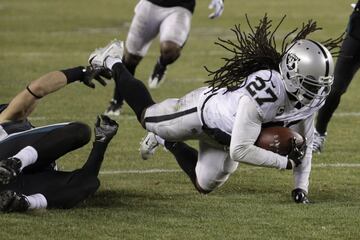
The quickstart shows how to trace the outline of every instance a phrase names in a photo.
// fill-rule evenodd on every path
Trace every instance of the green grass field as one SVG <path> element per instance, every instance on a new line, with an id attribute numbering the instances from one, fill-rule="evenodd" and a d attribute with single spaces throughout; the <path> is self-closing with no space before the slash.
<path id="1" fill-rule="evenodd" d="M 360 159 L 360 113 L 359 77 L 355 78 L 330 125 L 325 153 L 314 156 L 309 197 L 316 203 L 309 205 L 296 205 L 290 198 L 293 181 L 291 172 L 241 165 L 224 186 L 206 196 L 199 195 L 169 153 L 159 149 L 154 158 L 148 161 L 142 161 L 138 152 L 139 141 L 145 133 L 136 120 L 131 110 L 126 106 L 119 120 L 120 130 L 108 149 L 100 177 L 102 184 L 96 195 L 73 210 L 51 210 L 30 212 L 26 214 L 0 214 L 0 240 L 24 239 L 233 239 L 360 239 Z M 125 39 L 136 1 L 106 0 L 100 1 L 72 0 L 0 0 L 0 102 L 7 102 L 30 81 L 49 71 L 85 64 L 91 51 L 115 38 Z M 223 16 L 216 20 L 207 20 L 209 1 L 199 0 L 193 19 L 190 37 L 180 59 L 169 69 L 166 82 L 159 89 L 152 91 L 154 98 L 160 100 L 170 97 L 179 97 L 191 90 L 202 85 L 207 78 L 203 65 L 214 68 L 222 64 L 223 50 L 213 44 L 217 37 L 232 38 L 229 28 L 239 23 L 245 24 L 245 12 L 255 24 L 266 12 L 277 23 L 286 13 L 287 19 L 278 33 L 280 37 L 285 33 L 309 19 L 315 19 L 324 30 L 313 35 L 315 41 L 337 36 L 344 30 L 351 10 L 349 1 L 304 0 L 300 1 L 264 0 L 253 1 L 227 0 Z M 106 88 L 98 86 L 94 91 L 80 84 L 73 84 L 50 96 L 41 102 L 31 118 L 33 123 L 38 126 L 57 122 L 79 120 L 92 125 L 96 115 L 102 113 L 111 98 L 114 84 L 110 82 Z M 82 165 L 90 149 L 89 145 L 67 155 L 58 163 L 62 169 L 71 170 Z M 138 68 L 137 77 L 146 81 L 158 55 L 158 40 L 155 41 L 148 54 Z"/>

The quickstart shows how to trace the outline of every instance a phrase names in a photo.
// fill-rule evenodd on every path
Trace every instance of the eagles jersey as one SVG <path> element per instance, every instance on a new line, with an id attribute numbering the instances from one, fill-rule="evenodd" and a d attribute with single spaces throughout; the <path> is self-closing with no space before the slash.
<path id="1" fill-rule="evenodd" d="M 26 119 L 27 120 L 16 121 L 12 121 L 8 122 L 0 123 L 0 141 L 1 141 L 6 138 L 11 134 L 25 131 L 33 128 L 32 124 Z M 7 106 L 7 104 L 1 104 L 0 107 L 0 114 Z"/>
<path id="2" fill-rule="evenodd" d="M 187 9 L 191 12 L 193 13 L 194 12 L 195 4 L 195 0 L 146 0 L 150 2 L 151 2 L 156 5 L 163 7 L 177 7 L 177 6 L 186 8 Z"/>
<path id="3" fill-rule="evenodd" d="M 237 113 L 237 108 L 240 98 L 245 95 L 250 97 L 254 103 L 255 103 L 263 124 L 276 123 L 280 123 L 284 126 L 289 126 L 299 121 L 307 118 L 313 115 L 322 105 L 321 103 L 315 104 L 318 107 L 312 107 L 300 106 L 296 108 L 299 103 L 290 100 L 286 91 L 281 75 L 277 71 L 261 70 L 248 76 L 242 87 L 232 92 L 226 92 L 226 89 L 221 89 L 214 93 L 209 92 L 210 88 L 205 90 L 200 103 L 199 109 L 202 109 L 202 118 L 205 124 L 211 128 L 217 128 L 231 135 L 236 114 L 241 114 L 241 112 Z"/>

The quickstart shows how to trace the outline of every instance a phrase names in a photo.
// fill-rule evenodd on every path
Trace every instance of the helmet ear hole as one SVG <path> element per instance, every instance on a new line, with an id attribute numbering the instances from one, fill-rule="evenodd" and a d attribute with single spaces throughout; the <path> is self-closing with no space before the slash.
<path id="1" fill-rule="evenodd" d="M 290 80 L 290 76 L 289 72 L 286 72 L 286 76 L 288 80 Z"/>

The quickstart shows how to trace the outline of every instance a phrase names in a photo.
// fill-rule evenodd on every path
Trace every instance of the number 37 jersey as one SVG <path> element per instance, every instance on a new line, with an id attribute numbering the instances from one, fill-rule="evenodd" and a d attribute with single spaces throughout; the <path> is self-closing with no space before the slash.
<path id="1" fill-rule="evenodd" d="M 300 104 L 290 100 L 286 91 L 281 75 L 277 71 L 264 70 L 260 70 L 248 76 L 248 77 L 240 88 L 234 91 L 230 91 L 226 92 L 226 89 L 221 89 L 213 93 L 209 92 L 209 89 L 205 90 L 200 99 L 199 109 L 201 109 L 202 119 L 206 125 L 212 128 L 218 128 L 230 134 L 231 134 L 236 115 L 242 112 L 237 112 L 239 100 L 244 96 L 247 96 L 251 98 L 256 106 L 262 121 L 262 123 L 277 122 L 283 122 L 285 126 L 290 123 L 303 120 L 313 115 L 321 106 L 319 103 L 317 107 L 296 106 Z M 245 108 L 248 106 L 242 106 Z"/>

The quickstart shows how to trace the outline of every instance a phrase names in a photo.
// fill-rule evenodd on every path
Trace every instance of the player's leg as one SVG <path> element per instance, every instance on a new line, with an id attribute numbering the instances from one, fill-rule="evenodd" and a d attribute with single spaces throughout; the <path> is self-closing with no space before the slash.
<path id="1" fill-rule="evenodd" d="M 161 102 L 151 106 L 146 109 L 143 120 L 144 125 L 149 132 L 152 132 L 164 139 L 168 141 L 175 142 L 201 138 L 204 134 L 202 128 L 202 124 L 199 117 L 198 106 L 200 97 L 205 90 L 205 88 L 199 88 L 178 99 L 176 98 L 167 99 Z"/>
<path id="2" fill-rule="evenodd" d="M 201 122 L 198 115 L 198 107 L 197 107 L 201 94 L 204 92 L 205 88 L 199 88 L 187 94 L 183 97 L 179 99 L 174 98 L 165 100 L 162 102 L 153 105 L 147 108 L 144 114 L 143 123 L 144 127 L 150 132 L 143 139 L 140 144 L 140 152 L 143 159 L 145 160 L 151 157 L 154 153 L 159 144 L 164 145 L 163 140 L 164 139 L 171 142 L 179 142 L 191 139 L 199 139 L 206 136 L 203 131 Z"/>
<path id="3" fill-rule="evenodd" d="M 150 92 L 147 89 L 143 82 L 133 77 L 122 63 L 115 59 L 108 57 L 107 62 L 112 60 L 117 61 L 112 65 L 110 64 L 112 71 L 114 80 L 115 80 L 116 87 L 120 94 L 135 113 L 139 122 L 141 123 L 142 115 L 146 108 L 147 108 L 155 103 L 151 96 Z"/>
<path id="4" fill-rule="evenodd" d="M 208 193 L 214 190 L 224 184 L 232 173 L 237 169 L 239 163 L 232 160 L 229 155 L 228 151 L 224 150 L 221 146 L 216 147 L 213 145 L 203 141 L 199 141 L 199 152 L 198 161 L 195 169 L 197 178 L 197 189 L 201 189 L 203 193 Z"/>
<path id="5" fill-rule="evenodd" d="M 6 183 L 17 176 L 22 171 L 25 173 L 34 172 L 49 168 L 53 164 L 55 160 L 69 152 L 81 147 L 90 141 L 91 133 L 89 127 L 85 124 L 78 122 L 52 125 L 34 129 L 11 136 L 0 144 L 0 148 L 4 154 L 0 160 L 0 183 Z M 18 149 L 21 147 L 20 152 Z"/>
<path id="6" fill-rule="evenodd" d="M 84 200 L 94 193 L 95 193 L 98 188 L 100 183 L 96 176 L 92 176 L 88 175 L 84 176 L 81 174 L 81 170 L 76 170 L 72 172 L 54 171 L 45 171 L 37 173 L 20 175 L 16 180 L 7 185 L 0 186 L 0 211 L 7 212 L 22 212 L 30 209 L 53 208 L 69 208 L 73 207 L 80 202 Z"/>
<path id="7" fill-rule="evenodd" d="M 202 189 L 197 188 L 196 174 L 195 170 L 198 160 L 198 151 L 195 149 L 182 142 L 173 142 L 165 141 L 164 144 L 166 148 L 167 149 L 173 154 L 178 164 L 183 171 L 187 174 L 191 181 L 198 190 L 200 191 Z"/>
<path id="8" fill-rule="evenodd" d="M 113 136 L 116 134 L 118 126 L 115 121 L 105 117 L 101 117 L 95 125 L 95 140 L 87 161 L 82 168 L 71 172 L 53 171 L 45 171 L 37 173 L 20 175 L 16 180 L 6 185 L 0 185 L 0 210 L 7 211 L 25 211 L 22 202 L 26 200 L 29 209 L 36 208 L 71 208 L 91 195 L 98 189 L 100 183 L 97 177 L 103 160 L 106 149 Z"/>
<path id="9" fill-rule="evenodd" d="M 184 8 L 180 7 L 168 8 L 168 15 L 164 19 L 161 24 L 160 29 L 160 57 L 159 57 L 151 75 L 149 78 L 149 88 L 157 88 L 164 80 L 167 67 L 169 65 L 176 61 L 180 57 L 181 50 L 185 43 L 188 37 L 190 29 L 192 15 L 190 11 Z"/>
<path id="10" fill-rule="evenodd" d="M 123 51 L 123 49 L 120 42 L 115 42 L 107 47 L 96 51 L 91 54 L 90 64 L 96 67 L 105 67 L 112 70 L 113 77 L 118 90 L 125 100 L 135 113 L 139 122 L 145 127 L 143 120 L 143 115 L 146 115 L 145 110 L 149 107 L 155 104 L 149 92 L 143 83 L 132 76 L 122 62 L 118 55 Z M 180 113 L 180 116 L 192 114 L 196 119 L 197 127 L 199 127 L 201 132 L 201 123 L 197 111 L 197 107 L 200 95 L 203 93 L 204 89 L 198 89 L 187 95 L 193 95 L 196 97 L 192 97 L 190 102 L 191 106 L 187 102 L 177 101 L 171 101 L 178 105 L 171 109 L 167 108 L 163 112 L 160 107 L 155 110 L 161 115 L 166 115 L 165 111 L 169 111 L 173 114 L 169 117 L 165 117 L 165 119 L 170 120 L 177 117 Z M 160 116 L 151 116 L 146 120 L 149 122 L 163 122 L 164 117 L 158 118 Z M 197 134 L 200 132 L 191 128 L 192 134 Z M 187 97 L 183 98 L 187 100 Z M 158 135 L 163 136 L 158 133 Z"/>
<path id="11" fill-rule="evenodd" d="M 142 141 L 140 147 L 140 151 L 143 161 L 149 159 L 155 152 L 156 148 L 160 145 L 164 146 L 165 148 L 173 154 L 177 162 L 180 167 L 188 176 L 195 187 L 198 191 L 204 193 L 208 193 L 199 188 L 196 179 L 196 174 L 195 170 L 198 160 L 198 151 L 195 149 L 189 146 L 183 142 L 174 142 L 166 141 L 160 137 L 151 132 L 149 132 L 146 137 Z"/>
<path id="12" fill-rule="evenodd" d="M 215 147 L 200 140 L 200 148 L 199 152 L 195 149 L 182 142 L 172 142 L 161 140 L 161 138 L 157 137 L 157 143 L 163 146 L 173 154 L 180 167 L 188 176 L 198 192 L 205 194 L 209 193 L 226 182 L 230 175 L 232 173 L 237 169 L 238 163 L 233 161 L 230 157 L 228 152 L 224 150 L 219 146 Z"/>
<path id="13" fill-rule="evenodd" d="M 221 148 L 221 146 L 215 147 L 203 141 L 199 141 L 199 152 L 195 149 L 182 142 L 173 142 L 165 141 L 164 144 L 166 148 L 173 154 L 177 162 L 181 168 L 188 176 L 196 189 L 201 193 L 206 194 L 211 192 L 218 187 L 222 185 L 237 168 L 238 164 L 231 159 L 227 151 Z"/>
<path id="14" fill-rule="evenodd" d="M 353 78 L 360 66 L 360 40 L 357 40 L 348 35 L 345 39 L 342 45 L 340 53 L 335 67 L 334 76 L 334 83 L 332 87 L 331 91 L 327 98 L 324 106 L 319 110 L 316 125 L 316 130 L 313 147 L 314 152 L 318 152 L 321 151 L 325 140 L 328 125 L 331 119 L 333 114 L 337 108 L 340 102 L 341 96 L 345 93 Z"/>
<path id="15" fill-rule="evenodd" d="M 135 14 L 132 20 L 125 44 L 126 46 L 126 50 L 122 59 L 124 65 L 133 76 L 138 65 L 142 59 L 146 54 L 150 46 L 152 41 L 156 36 L 158 34 L 161 21 L 161 16 L 157 12 L 158 7 L 150 2 L 146 1 L 140 1 L 135 8 Z M 109 106 L 105 112 L 106 115 L 111 115 L 116 116 L 120 115 L 120 111 L 124 101 L 123 97 L 115 85 L 114 94 Z"/>
<path id="16" fill-rule="evenodd" d="M 72 122 L 62 128 L 56 129 L 43 136 L 43 137 L 31 145 L 38 153 L 38 160 L 33 164 L 24 169 L 25 172 L 34 172 L 44 168 L 48 166 L 53 162 L 62 156 L 76 149 L 80 148 L 85 145 L 90 141 L 91 137 L 91 130 L 89 126 L 83 123 L 79 122 Z"/>

